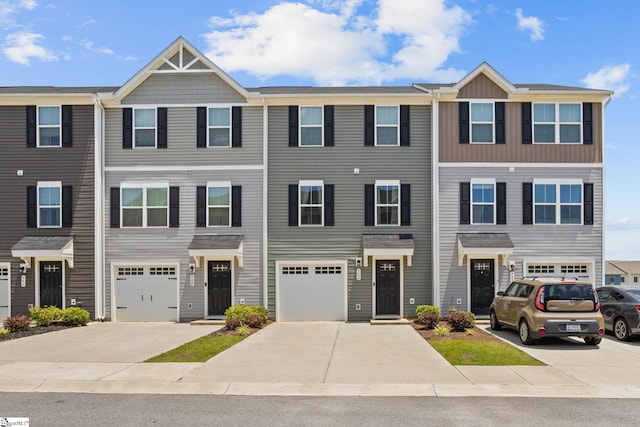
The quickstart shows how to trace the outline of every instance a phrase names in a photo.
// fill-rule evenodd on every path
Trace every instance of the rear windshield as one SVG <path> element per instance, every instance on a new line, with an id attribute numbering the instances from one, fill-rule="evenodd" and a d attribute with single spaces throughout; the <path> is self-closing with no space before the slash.
<path id="1" fill-rule="evenodd" d="M 562 283 L 560 284 L 550 284 L 544 285 L 544 290 L 545 298 L 549 300 L 556 299 L 562 300 L 579 299 L 585 299 L 594 300 L 594 294 L 592 286 L 588 284 L 580 284 Z"/>
<path id="2" fill-rule="evenodd" d="M 633 296 L 637 297 L 635 298 L 640 298 L 640 289 L 631 289 L 626 291 Z"/>

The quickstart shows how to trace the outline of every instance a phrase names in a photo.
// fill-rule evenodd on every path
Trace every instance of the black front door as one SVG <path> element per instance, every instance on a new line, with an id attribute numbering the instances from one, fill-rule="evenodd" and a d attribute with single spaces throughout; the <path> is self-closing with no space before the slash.
<path id="1" fill-rule="evenodd" d="M 62 279 L 62 261 L 42 261 L 40 264 L 40 307 L 55 306 L 62 309 L 62 288 L 63 284 Z"/>
<path id="2" fill-rule="evenodd" d="M 376 263 L 376 315 L 400 315 L 400 262 L 397 260 L 378 260 Z"/>
<path id="3" fill-rule="evenodd" d="M 231 266 L 230 261 L 208 261 L 208 315 L 223 315 L 227 308 L 231 307 Z"/>
<path id="4" fill-rule="evenodd" d="M 494 296 L 494 260 L 490 259 L 472 259 L 470 264 L 471 272 L 471 311 L 477 315 L 488 315 L 490 306 Z"/>

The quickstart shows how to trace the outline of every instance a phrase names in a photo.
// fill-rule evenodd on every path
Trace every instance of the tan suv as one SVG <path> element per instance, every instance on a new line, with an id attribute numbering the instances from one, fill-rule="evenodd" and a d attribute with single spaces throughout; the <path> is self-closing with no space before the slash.
<path id="1" fill-rule="evenodd" d="M 601 314 L 598 296 L 590 283 L 558 279 L 534 279 L 517 279 L 503 292 L 498 292 L 490 307 L 490 325 L 493 330 L 499 330 L 503 327 L 517 330 L 523 344 L 528 345 L 543 337 L 562 337 L 573 336 L 583 338 L 587 345 L 597 345 L 601 342 L 604 331 L 604 322 Z"/>

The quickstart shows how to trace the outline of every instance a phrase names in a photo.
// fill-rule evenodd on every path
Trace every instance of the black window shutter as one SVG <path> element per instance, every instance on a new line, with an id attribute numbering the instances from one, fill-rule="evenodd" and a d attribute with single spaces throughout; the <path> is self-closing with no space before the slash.
<path id="1" fill-rule="evenodd" d="M 459 144 L 470 144 L 469 131 L 469 102 L 459 102 Z"/>
<path id="2" fill-rule="evenodd" d="M 120 228 L 120 187 L 112 187 L 110 190 L 110 224 L 111 228 Z"/>
<path id="3" fill-rule="evenodd" d="M 294 147 L 298 146 L 298 106 L 289 106 L 289 146 Z"/>
<path id="4" fill-rule="evenodd" d="M 27 186 L 27 228 L 37 228 L 37 186 Z"/>
<path id="5" fill-rule="evenodd" d="M 179 227 L 179 186 L 170 186 L 169 189 L 169 227 Z"/>
<path id="6" fill-rule="evenodd" d="M 242 186 L 232 186 L 232 198 L 231 221 L 231 227 L 241 227 L 242 200 Z"/>
<path id="7" fill-rule="evenodd" d="M 502 225 L 507 223 L 506 214 L 507 210 L 506 191 L 506 183 L 502 182 L 498 182 L 496 185 L 496 224 Z"/>
<path id="8" fill-rule="evenodd" d="M 207 214 L 206 216 L 207 204 L 207 186 L 197 186 L 196 197 L 196 227 L 206 227 L 206 222 Z"/>
<path id="9" fill-rule="evenodd" d="M 505 144 L 506 140 L 505 133 L 505 102 L 495 102 L 495 124 L 496 140 L 496 144 Z"/>
<path id="10" fill-rule="evenodd" d="M 523 225 L 529 225 L 533 224 L 533 183 L 523 183 Z"/>
<path id="11" fill-rule="evenodd" d="M 330 105 L 324 105 L 324 146 L 334 146 L 334 106 Z"/>
<path id="12" fill-rule="evenodd" d="M 167 132 L 167 107 L 158 107 L 157 110 L 157 137 L 158 139 L 157 144 L 157 148 L 167 148 L 167 141 L 168 137 Z"/>
<path id="13" fill-rule="evenodd" d="M 411 210 L 410 208 L 411 204 L 410 199 L 410 184 L 401 184 L 401 226 L 407 226 L 411 225 L 411 221 L 410 214 Z"/>
<path id="14" fill-rule="evenodd" d="M 471 208 L 470 203 L 470 182 L 460 182 L 460 224 L 470 224 L 470 212 Z"/>
<path id="15" fill-rule="evenodd" d="M 324 226 L 334 226 L 334 184 L 324 184 Z"/>
<path id="16" fill-rule="evenodd" d="M 593 132 L 592 115 L 593 103 L 583 103 L 583 144 L 589 145 L 593 144 Z"/>
<path id="17" fill-rule="evenodd" d="M 26 119 L 27 127 L 26 131 L 27 141 L 27 147 L 36 147 L 37 134 L 36 127 L 36 106 L 26 106 Z"/>
<path id="18" fill-rule="evenodd" d="M 374 142 L 375 138 L 374 136 L 375 130 L 375 111 L 373 105 L 364 105 L 364 135 L 365 139 L 364 144 L 366 146 L 374 146 Z"/>
<path id="19" fill-rule="evenodd" d="M 133 124 L 132 109 L 130 108 L 123 108 L 123 149 L 131 149 L 132 147 Z"/>
<path id="20" fill-rule="evenodd" d="M 583 183 L 584 201 L 584 207 L 583 205 L 584 213 L 584 225 L 594 225 L 594 212 L 593 189 L 593 183 Z"/>
<path id="21" fill-rule="evenodd" d="M 292 184 L 288 188 L 288 222 L 289 226 L 298 226 L 298 185 Z"/>
<path id="22" fill-rule="evenodd" d="M 407 105 L 400 105 L 400 146 L 410 146 L 410 107 Z"/>
<path id="23" fill-rule="evenodd" d="M 72 147 L 72 132 L 73 128 L 72 123 L 72 105 L 62 105 L 62 147 Z"/>
<path id="24" fill-rule="evenodd" d="M 364 207 L 364 226 L 375 226 L 375 188 L 374 184 L 365 184 Z"/>
<path id="25" fill-rule="evenodd" d="M 231 146 L 236 148 L 242 146 L 242 107 L 237 106 L 232 108 L 232 139 Z"/>
<path id="26" fill-rule="evenodd" d="M 207 144 L 207 107 L 197 107 L 197 148 L 205 148 Z"/>
<path id="27" fill-rule="evenodd" d="M 529 102 L 524 102 L 521 104 L 522 120 L 522 144 L 532 144 L 532 104 Z"/>
<path id="28" fill-rule="evenodd" d="M 73 193 L 72 186 L 62 186 L 62 227 L 72 227 L 72 199 Z"/>

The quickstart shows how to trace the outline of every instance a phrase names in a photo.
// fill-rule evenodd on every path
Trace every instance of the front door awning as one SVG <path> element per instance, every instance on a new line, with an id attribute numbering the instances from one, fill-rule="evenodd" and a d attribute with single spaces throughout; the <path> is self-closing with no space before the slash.
<path id="1" fill-rule="evenodd" d="M 237 258 L 238 266 L 242 268 L 243 262 L 243 235 L 195 235 L 188 248 L 188 252 L 189 256 L 194 258 L 197 267 L 200 266 L 201 257 L 233 257 Z"/>
<path id="2" fill-rule="evenodd" d="M 407 256 L 407 266 L 411 266 L 412 258 L 415 246 L 412 234 L 366 234 L 362 236 L 364 267 L 368 266 L 368 260 L 369 256 Z"/>
<path id="3" fill-rule="evenodd" d="M 474 257 L 489 256 L 493 256 L 498 255 L 502 257 L 502 264 L 506 267 L 508 258 L 513 252 L 514 245 L 507 233 L 460 233 L 457 235 L 458 245 L 458 265 L 463 267 L 465 256 L 473 255 Z"/>
<path id="4" fill-rule="evenodd" d="M 39 258 L 60 259 L 67 262 L 68 268 L 74 268 L 74 253 L 73 236 L 25 236 L 16 243 L 11 249 L 12 256 L 21 258 L 26 264 L 27 268 L 31 268 L 31 262 L 32 258 Z"/>

